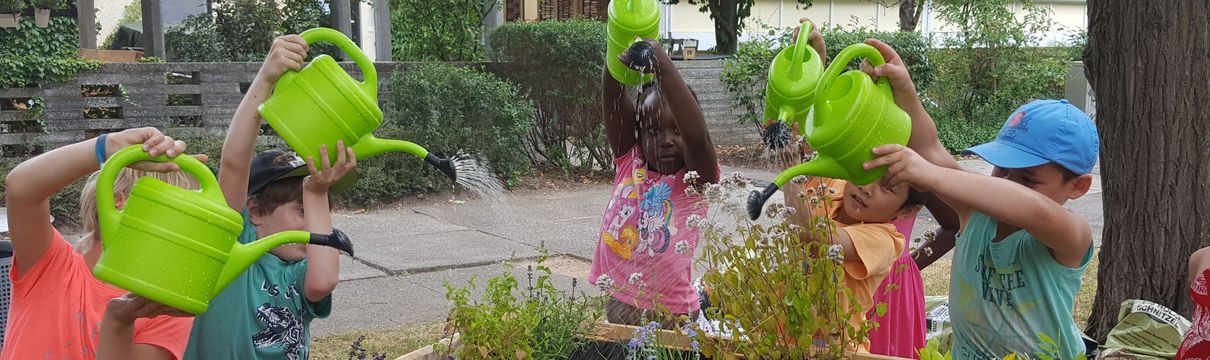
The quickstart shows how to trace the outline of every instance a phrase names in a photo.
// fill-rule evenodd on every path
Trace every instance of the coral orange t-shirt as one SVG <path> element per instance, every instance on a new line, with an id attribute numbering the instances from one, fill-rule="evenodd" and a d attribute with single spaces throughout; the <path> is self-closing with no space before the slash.
<path id="1" fill-rule="evenodd" d="M 12 282 L 10 311 L 0 360 L 17 359 L 95 359 L 99 336 L 100 324 L 109 300 L 126 294 L 124 290 L 105 284 L 93 276 L 82 254 L 75 251 L 56 229 L 54 238 L 44 254 L 22 275 L 15 263 L 9 275 Z M 136 319 L 133 340 L 134 344 L 148 344 L 168 350 L 178 360 L 187 343 L 193 319 L 161 316 L 151 319 Z"/>

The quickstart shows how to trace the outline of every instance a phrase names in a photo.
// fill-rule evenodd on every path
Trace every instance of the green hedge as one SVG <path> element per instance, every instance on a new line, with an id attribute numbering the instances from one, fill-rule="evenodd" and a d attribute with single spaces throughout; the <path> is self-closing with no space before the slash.
<path id="1" fill-rule="evenodd" d="M 482 21 L 487 12 L 483 0 L 408 0 L 390 2 L 391 14 L 392 54 L 395 61 L 477 61 L 483 59 L 483 50 L 480 44 L 482 32 Z"/>
<path id="2" fill-rule="evenodd" d="M 196 62 L 263 61 L 275 37 L 280 34 L 296 34 L 311 28 L 327 26 L 329 14 L 324 10 L 324 2 L 319 0 L 224 0 L 216 2 L 212 13 L 192 15 L 186 18 L 180 23 L 165 29 L 165 47 L 168 60 L 176 62 Z M 321 54 L 338 54 L 339 50 L 333 45 L 326 43 L 318 43 L 311 46 L 308 58 Z"/>
<path id="3" fill-rule="evenodd" d="M 502 75 L 518 84 L 534 101 L 539 113 L 534 117 L 536 138 L 530 145 L 539 160 L 567 169 L 576 164 L 583 168 L 612 168 L 612 157 L 603 129 L 600 101 L 600 80 L 604 62 L 606 27 L 601 21 L 569 20 L 526 23 L 507 23 L 495 30 L 490 37 L 493 60 L 508 63 Z M 571 144 L 572 152 L 568 153 L 566 144 Z"/>
<path id="4" fill-rule="evenodd" d="M 448 156 L 460 153 L 485 161 L 498 176 L 510 185 L 530 168 L 530 162 L 523 152 L 522 138 L 530 129 L 533 106 L 526 98 L 518 96 L 516 88 L 511 84 L 481 70 L 432 63 L 396 73 L 390 84 L 390 93 L 385 109 L 386 120 L 376 135 L 383 138 L 407 140 L 419 144 L 434 154 Z M 376 205 L 393 202 L 405 194 L 429 192 L 452 188 L 449 179 L 419 159 L 409 154 L 394 152 L 359 161 L 358 169 L 361 179 L 351 191 L 337 198 L 342 204 L 358 206 Z"/>
<path id="5" fill-rule="evenodd" d="M 752 33 L 751 39 L 740 43 L 734 56 L 723 61 L 724 68 L 721 79 L 725 86 L 734 97 L 734 104 L 746 110 L 745 114 L 739 118 L 741 123 L 757 124 L 762 123 L 765 84 L 770 63 L 776 54 L 790 44 L 791 28 L 787 29 L 770 29 L 763 32 Z M 918 89 L 923 89 L 931 85 L 934 75 L 929 59 L 930 48 L 928 41 L 917 32 L 881 32 L 864 28 L 848 29 L 837 27 L 825 27 L 820 29 L 824 37 L 829 59 L 834 58 L 841 50 L 850 45 L 863 42 L 869 38 L 879 39 L 894 47 L 907 64 Z M 848 66 L 855 69 L 856 61 Z"/>

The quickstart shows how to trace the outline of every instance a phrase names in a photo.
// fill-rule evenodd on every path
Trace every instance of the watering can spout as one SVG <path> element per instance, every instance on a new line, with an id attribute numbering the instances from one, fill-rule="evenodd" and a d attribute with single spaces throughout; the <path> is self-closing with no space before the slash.
<path id="1" fill-rule="evenodd" d="M 216 296 L 233 281 L 264 254 L 273 248 L 288 243 L 306 243 L 331 247 L 344 252 L 350 256 L 354 255 L 352 245 L 346 234 L 339 230 L 334 228 L 331 234 L 319 234 L 302 231 L 284 231 L 247 244 L 235 244 L 229 254 L 229 258 L 220 275 L 215 285 L 212 296 Z"/>
<path id="2" fill-rule="evenodd" d="M 409 153 L 423 160 L 436 168 L 452 180 L 456 180 L 456 172 L 455 167 L 452 161 L 448 159 L 438 157 L 428 152 L 428 150 L 417 144 L 407 141 L 375 138 L 372 134 L 367 134 L 359 140 L 353 149 L 358 159 L 360 159 L 379 154 L 391 151 L 397 151 Z"/>
<path id="3" fill-rule="evenodd" d="M 794 178 L 801 175 L 843 179 L 848 178 L 848 172 L 832 157 L 821 155 L 815 159 L 795 166 L 785 170 L 778 175 L 774 182 L 761 191 L 754 191 L 750 193 L 746 206 L 749 217 L 753 220 L 758 219 L 766 201 L 783 186 Z"/>
<path id="4" fill-rule="evenodd" d="M 288 243 L 307 243 L 311 241 L 311 233 L 300 231 L 285 231 L 245 244 L 235 244 L 230 251 L 228 259 L 216 281 L 212 296 L 216 296 L 249 267 L 262 256 L 273 248 Z"/>

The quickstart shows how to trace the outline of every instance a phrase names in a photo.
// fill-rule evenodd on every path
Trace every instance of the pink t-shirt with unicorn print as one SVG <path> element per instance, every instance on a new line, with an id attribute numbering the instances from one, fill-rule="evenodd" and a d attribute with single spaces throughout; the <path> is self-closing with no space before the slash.
<path id="1" fill-rule="evenodd" d="M 656 303 L 675 314 L 685 314 L 697 311 L 699 307 L 698 295 L 691 282 L 693 257 L 700 235 L 698 229 L 686 227 L 686 219 L 692 215 L 706 218 L 708 206 L 701 195 L 686 195 L 685 169 L 673 174 L 660 174 L 648 169 L 639 146 L 634 146 L 624 155 L 614 160 L 616 172 L 612 196 L 605 210 L 599 239 L 588 280 L 599 286 L 612 284 L 610 292 L 615 299 L 639 308 L 652 309 Z"/>

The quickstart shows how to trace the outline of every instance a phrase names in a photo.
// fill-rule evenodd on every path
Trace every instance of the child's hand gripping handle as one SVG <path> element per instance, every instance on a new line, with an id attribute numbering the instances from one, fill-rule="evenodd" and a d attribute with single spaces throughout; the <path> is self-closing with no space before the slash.
<path id="1" fill-rule="evenodd" d="M 121 170 L 129 165 L 142 161 L 169 162 L 174 162 L 184 171 L 196 178 L 201 186 L 200 193 L 208 199 L 221 203 L 226 202 L 220 187 L 212 172 L 200 161 L 192 156 L 183 154 L 172 158 L 162 155 L 153 158 L 145 151 L 141 149 L 142 144 L 135 144 L 122 149 L 116 153 L 106 162 L 98 177 L 96 187 L 98 218 L 101 231 L 102 239 L 112 239 L 116 237 L 122 214 L 116 207 L 114 192 L 114 186 L 117 176 Z"/>

